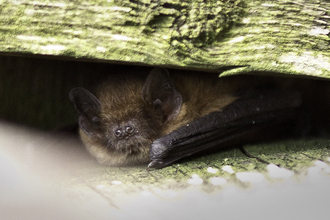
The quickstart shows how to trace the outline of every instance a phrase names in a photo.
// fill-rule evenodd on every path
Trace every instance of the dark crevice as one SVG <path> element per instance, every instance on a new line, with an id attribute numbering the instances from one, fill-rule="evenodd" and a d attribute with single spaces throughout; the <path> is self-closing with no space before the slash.
<path id="1" fill-rule="evenodd" d="M 161 6 L 164 8 L 166 8 L 173 9 L 173 8 L 177 10 L 181 10 L 183 8 L 179 5 L 177 5 L 169 3 L 165 3 Z"/>

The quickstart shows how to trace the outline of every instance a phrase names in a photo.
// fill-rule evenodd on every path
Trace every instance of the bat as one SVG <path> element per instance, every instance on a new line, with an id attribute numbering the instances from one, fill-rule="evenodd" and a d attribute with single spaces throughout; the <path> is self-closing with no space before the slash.
<path id="1" fill-rule="evenodd" d="M 301 105 L 302 99 L 300 93 L 285 86 L 279 86 L 277 82 L 266 77 L 259 77 L 250 75 L 222 77 L 213 74 L 177 71 L 171 70 L 171 74 L 166 68 L 154 68 L 148 73 L 115 75 L 106 80 L 92 93 L 83 88 L 76 88 L 72 89 L 69 96 L 79 114 L 80 137 L 90 154 L 94 156 L 99 163 L 112 166 L 118 166 L 147 163 L 149 168 L 161 168 L 167 166 L 180 159 L 212 148 L 221 149 L 229 145 L 231 141 L 237 142 L 240 138 L 268 125 L 285 121 L 293 117 L 295 110 Z"/>

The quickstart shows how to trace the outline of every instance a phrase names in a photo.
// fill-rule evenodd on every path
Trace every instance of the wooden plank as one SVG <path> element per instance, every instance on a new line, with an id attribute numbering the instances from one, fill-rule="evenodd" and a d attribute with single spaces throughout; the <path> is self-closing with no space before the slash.
<path id="1" fill-rule="evenodd" d="M 139 1 L 127 0 L 115 1 L 83 0 L 79 1 L 53 0 L 44 1 L 18 0 L 0 0 L 0 53 L 32 55 L 36 54 L 111 62 L 126 62 L 145 65 L 152 65 L 213 71 L 225 66 L 248 66 L 224 74 L 240 73 L 249 71 L 278 72 L 289 74 L 300 74 L 321 77 L 330 77 L 329 33 L 330 29 L 330 3 L 324 0 L 320 1 L 309 0 L 293 1 L 282 0 L 278 1 L 254 1 L 250 0 L 212 1 L 168 0 L 144 0 Z"/>

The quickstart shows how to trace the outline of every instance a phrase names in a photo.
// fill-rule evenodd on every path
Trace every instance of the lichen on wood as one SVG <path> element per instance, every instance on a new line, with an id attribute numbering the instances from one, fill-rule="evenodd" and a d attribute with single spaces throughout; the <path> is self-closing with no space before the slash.
<path id="1" fill-rule="evenodd" d="M 89 1 L 83 0 L 78 1 L 56 0 L 40 1 L 18 0 L 14 1 L 0 0 L 0 52 L 8 54 L 30 54 L 49 55 L 110 62 L 122 62 L 146 65 L 153 65 L 211 71 L 216 71 L 225 66 L 244 66 L 248 67 L 223 73 L 223 75 L 253 71 L 266 72 L 279 72 L 287 74 L 309 75 L 320 77 L 330 77 L 330 40 L 329 36 L 330 28 L 330 3 L 326 1 L 303 0 L 299 1 L 266 1 L 236 0 L 224 1 L 216 0 L 212 1 L 190 0 L 122 0 L 105 1 L 93 0 Z"/>

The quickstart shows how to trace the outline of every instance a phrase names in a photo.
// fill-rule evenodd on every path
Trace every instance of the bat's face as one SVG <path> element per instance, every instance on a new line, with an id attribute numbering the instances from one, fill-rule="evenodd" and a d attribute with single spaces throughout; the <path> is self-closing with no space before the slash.
<path id="1" fill-rule="evenodd" d="M 100 112 L 97 119 L 99 126 L 99 132 L 96 132 L 96 135 L 87 135 L 89 139 L 93 144 L 86 145 L 88 150 L 102 163 L 113 165 L 132 164 L 147 162 L 149 159 L 149 151 L 150 145 L 157 137 L 159 133 L 159 125 L 156 124 L 148 112 L 140 96 L 130 100 L 125 97 L 117 98 L 116 102 L 110 101 L 101 101 Z M 84 134 L 89 133 L 83 130 Z"/>
<path id="2" fill-rule="evenodd" d="M 164 124 L 176 117 L 181 108 L 181 96 L 174 88 L 171 82 L 165 82 L 155 73 L 148 76 L 146 81 L 139 77 L 127 78 L 108 82 L 101 86 L 96 94 L 96 96 L 83 88 L 76 88 L 71 91 L 70 98 L 73 102 L 80 115 L 79 119 L 80 133 L 82 139 L 87 149 L 100 163 L 110 165 L 120 165 L 144 163 L 149 161 L 149 152 L 151 143 L 162 135 Z M 163 88 L 164 92 L 160 88 L 159 83 L 164 84 Z"/>

